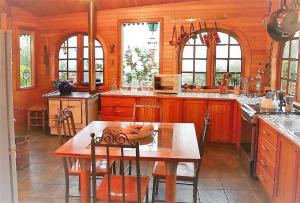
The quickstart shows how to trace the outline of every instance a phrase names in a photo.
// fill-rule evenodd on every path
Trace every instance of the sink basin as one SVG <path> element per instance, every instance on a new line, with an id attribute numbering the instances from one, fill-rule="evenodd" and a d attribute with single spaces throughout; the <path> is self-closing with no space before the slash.
<path id="1" fill-rule="evenodd" d="M 298 137 L 299 139 L 300 137 L 300 131 L 296 131 L 298 132 L 294 132 L 294 135 Z"/>

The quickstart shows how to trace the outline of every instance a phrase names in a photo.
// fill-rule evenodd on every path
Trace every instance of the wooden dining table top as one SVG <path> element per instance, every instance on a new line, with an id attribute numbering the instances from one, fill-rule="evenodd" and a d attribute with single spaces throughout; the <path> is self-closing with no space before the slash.
<path id="1" fill-rule="evenodd" d="M 140 144 L 139 151 L 140 149 L 140 160 L 144 160 L 177 161 L 194 162 L 200 160 L 200 156 L 194 124 L 192 123 L 143 123 L 135 122 L 136 124 L 153 125 L 155 132 L 152 136 L 139 140 Z M 91 139 L 90 134 L 95 133 L 96 137 L 101 137 L 104 129 L 107 127 L 120 127 L 124 128 L 133 123 L 131 122 L 101 121 L 94 121 L 80 131 L 71 139 L 66 143 L 58 148 L 54 153 L 56 155 L 66 157 L 87 158 L 91 158 L 91 152 L 90 145 Z M 106 158 L 106 153 L 105 148 L 101 147 L 96 147 L 96 158 Z M 125 158 L 130 159 L 135 157 L 135 151 L 129 149 L 124 151 Z M 111 149 L 110 154 L 111 157 L 116 159 L 120 158 L 120 150 L 115 149 Z"/>

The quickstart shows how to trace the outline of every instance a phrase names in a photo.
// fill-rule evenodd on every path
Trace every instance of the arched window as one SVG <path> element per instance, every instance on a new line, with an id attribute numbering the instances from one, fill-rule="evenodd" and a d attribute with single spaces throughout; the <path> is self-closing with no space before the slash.
<path id="1" fill-rule="evenodd" d="M 78 84 L 87 83 L 89 82 L 89 75 L 88 70 L 89 72 L 88 57 L 88 37 L 86 33 L 81 33 L 72 36 L 65 40 L 62 44 L 59 51 L 59 56 L 58 61 L 59 59 L 58 70 L 58 78 L 63 81 L 66 80 L 71 80 Z M 104 81 L 104 58 L 103 49 L 101 43 L 97 40 L 95 40 L 95 50 L 96 72 L 96 82 L 98 85 L 102 85 Z"/>
<path id="2" fill-rule="evenodd" d="M 299 32 L 297 32 L 294 37 L 290 40 L 285 42 L 283 49 L 281 65 L 281 66 L 280 89 L 285 92 L 289 94 L 294 95 L 296 94 L 296 83 L 297 77 L 298 57 L 298 52 L 299 36 Z"/>
<path id="3" fill-rule="evenodd" d="M 184 46 L 182 52 L 181 64 L 182 84 L 192 84 L 204 86 L 213 87 L 217 85 L 217 80 L 223 79 L 223 74 L 227 72 L 231 73 L 235 79 L 239 80 L 241 78 L 242 70 L 242 53 L 241 48 L 239 43 L 235 37 L 227 33 L 223 32 L 218 32 L 221 42 L 217 44 L 214 41 L 212 37 L 209 37 L 209 42 L 210 46 L 209 48 L 201 42 L 200 38 L 200 34 L 198 34 L 196 39 L 189 39 Z M 211 32 L 208 32 L 208 37 L 211 36 Z M 203 37 L 207 33 L 201 33 Z M 233 85 L 232 81 L 229 85 Z"/>

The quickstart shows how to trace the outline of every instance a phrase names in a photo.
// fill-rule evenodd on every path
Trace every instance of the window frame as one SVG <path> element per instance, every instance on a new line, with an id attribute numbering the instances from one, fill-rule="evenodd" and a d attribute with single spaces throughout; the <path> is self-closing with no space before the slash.
<path id="1" fill-rule="evenodd" d="M 299 48 L 300 44 L 299 40 L 300 38 L 300 34 L 299 32 L 298 37 L 294 37 L 294 36 L 290 39 L 282 43 L 281 42 L 280 48 L 281 46 L 280 53 L 280 60 L 278 66 L 278 83 L 277 85 L 278 89 L 282 91 L 281 89 L 282 81 L 283 80 L 287 81 L 286 88 L 287 88 L 285 93 L 292 96 L 296 96 L 298 91 L 297 82 L 297 81 L 299 77 L 297 76 L 295 80 L 291 79 L 290 77 L 291 61 L 296 62 L 297 62 L 297 66 L 296 67 L 297 71 L 297 75 L 299 75 Z M 291 58 L 291 44 L 293 40 L 297 40 L 298 42 L 298 48 L 297 46 L 298 52 L 298 56 L 297 54 L 298 59 L 294 58 Z M 288 77 L 282 77 L 282 67 L 284 59 L 286 61 L 288 61 Z M 289 89 L 289 84 L 290 82 L 294 82 L 296 83 L 295 88 L 295 94 L 290 94 Z M 289 43 L 288 57 L 286 58 L 283 57 L 285 45 L 287 43 Z"/>
<path id="2" fill-rule="evenodd" d="M 69 71 L 72 72 L 77 72 L 77 80 L 76 87 L 81 88 L 88 88 L 89 81 L 84 83 L 84 72 L 89 72 L 84 70 L 84 59 L 85 61 L 84 54 L 84 35 L 88 36 L 88 33 L 84 32 L 75 32 L 77 33 L 72 33 L 65 36 L 58 44 L 57 52 L 56 57 L 57 55 L 56 62 L 56 67 L 55 76 L 58 81 L 59 77 L 59 72 L 67 72 L 65 71 L 60 71 L 59 68 L 59 61 L 62 60 L 68 60 L 68 53 L 66 59 L 60 59 L 59 54 L 61 48 L 64 42 L 70 38 L 74 36 L 77 36 L 77 59 L 76 57 L 77 65 L 77 71 Z M 98 72 L 102 72 L 103 74 L 103 80 L 102 82 L 97 84 L 97 89 L 101 89 L 105 88 L 105 80 L 106 82 L 105 75 L 105 57 L 105 49 L 103 45 L 97 36 L 95 39 L 99 42 L 100 46 L 95 46 L 95 48 L 98 47 L 102 47 L 103 57 L 101 60 L 103 61 L 103 71 L 95 71 Z M 69 48 L 67 45 L 67 49 Z M 72 48 L 74 47 L 69 47 Z M 67 69 L 68 71 L 68 66 Z"/>
<path id="3" fill-rule="evenodd" d="M 209 41 L 210 46 L 207 50 L 207 55 L 206 74 L 206 84 L 205 88 L 212 89 L 216 89 L 219 87 L 215 84 L 216 70 L 216 47 L 217 47 L 212 37 L 212 33 L 215 29 L 207 29 L 207 31 L 203 30 L 200 32 L 198 29 L 196 32 L 197 34 L 202 33 L 207 33 Z M 221 32 L 226 34 L 229 35 L 229 38 L 232 37 L 237 41 L 239 46 L 241 50 L 241 58 L 237 58 L 237 59 L 241 60 L 241 77 L 245 77 L 245 60 L 244 58 L 245 48 L 241 42 L 241 39 L 233 32 L 225 29 L 219 28 L 218 28 L 217 32 Z M 178 60 L 178 73 L 182 75 L 182 62 L 183 52 L 185 45 L 189 39 L 189 36 L 186 36 L 183 40 L 181 45 L 180 46 L 180 50 Z M 234 60 L 235 58 L 227 58 L 228 62 L 227 66 L 227 70 L 229 70 L 229 62 L 230 60 Z M 219 44 L 222 45 L 229 45 L 228 48 L 229 50 L 231 44 Z M 234 86 L 228 86 L 231 88 Z M 209 67 L 213 67 L 214 68 L 209 68 Z M 227 42 L 230 43 L 230 41 Z M 220 59 L 222 58 L 217 58 Z"/>
<path id="4" fill-rule="evenodd" d="M 24 28 L 24 29 L 17 30 L 19 31 L 15 34 L 17 34 L 17 38 L 18 56 L 18 60 L 17 85 L 17 89 L 20 90 L 27 90 L 36 88 L 35 62 L 35 33 L 33 30 Z M 20 43 L 20 36 L 23 34 L 30 34 L 31 38 L 30 48 L 31 60 L 31 85 L 27 87 L 21 87 L 21 55 L 20 50 L 21 52 Z"/>
<path id="5" fill-rule="evenodd" d="M 135 18 L 131 19 L 119 19 L 118 22 L 117 33 L 118 31 L 118 43 L 120 46 L 121 47 L 118 52 L 118 58 L 121 59 L 122 59 L 122 52 L 123 54 L 122 46 L 122 42 L 123 38 L 122 33 L 122 25 L 125 23 L 139 23 L 143 22 L 152 23 L 159 22 L 160 24 L 160 30 L 159 55 L 159 73 L 160 75 L 163 71 L 163 64 L 162 60 L 163 54 L 164 33 L 163 35 L 164 27 L 164 22 L 163 18 Z M 118 84 L 116 85 L 121 86 L 123 83 L 123 73 L 122 60 L 118 60 L 118 69 L 119 67 L 117 78 L 114 79 L 116 79 Z"/>

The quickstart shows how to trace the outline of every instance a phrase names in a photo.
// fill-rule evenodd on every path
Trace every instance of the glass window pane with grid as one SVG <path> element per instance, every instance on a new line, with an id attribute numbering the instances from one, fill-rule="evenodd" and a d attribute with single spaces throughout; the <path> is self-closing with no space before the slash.
<path id="1" fill-rule="evenodd" d="M 19 38 L 20 58 L 20 88 L 25 88 L 32 87 L 33 85 L 33 76 L 32 57 L 32 36 L 30 32 L 22 32 L 24 33 L 20 33 Z"/>

